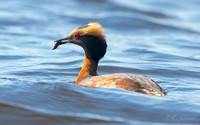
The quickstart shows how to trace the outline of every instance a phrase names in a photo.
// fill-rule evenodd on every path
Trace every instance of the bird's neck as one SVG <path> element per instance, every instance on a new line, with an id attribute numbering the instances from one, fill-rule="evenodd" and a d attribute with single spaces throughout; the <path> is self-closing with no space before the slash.
<path id="1" fill-rule="evenodd" d="M 77 84 L 82 80 L 87 77 L 92 76 L 93 76 L 97 75 L 97 71 L 98 61 L 94 61 L 90 59 L 88 59 L 85 55 L 84 57 L 84 61 L 83 66 L 79 74 L 75 83 L 76 84 Z"/>

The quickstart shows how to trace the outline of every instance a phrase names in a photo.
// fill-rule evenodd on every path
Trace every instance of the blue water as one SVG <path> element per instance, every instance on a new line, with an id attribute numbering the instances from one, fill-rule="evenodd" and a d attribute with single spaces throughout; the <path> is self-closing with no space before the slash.
<path id="1" fill-rule="evenodd" d="M 158 125 L 163 124 L 192 124 L 196 125 L 200 124 L 200 52 L 200 15 L 199 11 L 200 5 L 200 0 L 176 0 L 172 1 L 166 0 L 133 0 L 50 0 L 28 0 L 24 1 L 20 0 L 1 0 L 0 9 L 0 106 L 0 125 L 47 125 L 88 124 L 109 125 L 116 124 L 147 125 L 154 124 Z M 121 72 L 145 75 L 153 79 L 167 92 L 167 96 L 163 97 L 155 97 L 127 91 L 105 88 L 85 88 L 74 85 L 77 76 L 82 66 L 84 52 L 80 47 L 71 44 L 60 46 L 58 50 L 52 51 L 53 41 L 63 37 L 74 29 L 87 23 L 96 21 L 102 24 L 105 31 L 108 47 L 106 55 L 100 62 L 98 70 L 98 74 L 123 73 Z"/>

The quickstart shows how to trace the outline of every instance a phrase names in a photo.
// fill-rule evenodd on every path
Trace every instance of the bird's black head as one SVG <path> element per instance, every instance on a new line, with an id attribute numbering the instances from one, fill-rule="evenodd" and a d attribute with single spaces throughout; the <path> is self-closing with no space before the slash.
<path id="1" fill-rule="evenodd" d="M 96 61 L 100 60 L 104 55 L 105 55 L 107 46 L 106 42 L 103 41 L 97 37 L 96 37 L 92 35 L 83 35 L 85 36 L 80 36 L 80 37 L 73 41 L 71 42 L 80 46 L 84 49 L 86 57 L 89 59 Z"/>
<path id="2" fill-rule="evenodd" d="M 57 48 L 59 45 L 67 43 L 72 43 L 76 44 L 80 46 L 84 49 L 86 57 L 94 61 L 98 61 L 105 55 L 107 46 L 104 34 L 103 29 L 99 23 L 89 23 L 88 25 L 80 27 L 71 32 L 71 33 L 64 38 L 59 40 L 55 41 L 56 45 L 55 43 L 53 50 Z"/>

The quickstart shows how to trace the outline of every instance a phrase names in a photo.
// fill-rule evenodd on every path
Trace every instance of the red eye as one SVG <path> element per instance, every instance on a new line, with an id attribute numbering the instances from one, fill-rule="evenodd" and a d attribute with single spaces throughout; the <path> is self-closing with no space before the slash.
<path id="1" fill-rule="evenodd" d="M 79 38 L 77 37 L 80 37 L 80 35 L 81 34 L 77 33 L 76 32 L 75 37 Z"/>

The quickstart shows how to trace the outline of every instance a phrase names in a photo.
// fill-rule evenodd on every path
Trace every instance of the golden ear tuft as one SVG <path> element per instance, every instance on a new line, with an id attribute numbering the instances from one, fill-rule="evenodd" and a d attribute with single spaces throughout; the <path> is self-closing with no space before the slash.
<path id="1" fill-rule="evenodd" d="M 85 28 L 77 29 L 76 28 L 75 32 L 78 32 L 82 35 L 80 36 L 85 35 L 92 35 L 97 37 L 105 41 L 105 38 L 104 31 L 101 25 L 97 22 L 90 22 Z"/>

